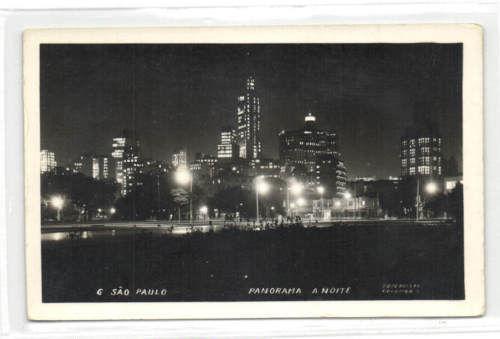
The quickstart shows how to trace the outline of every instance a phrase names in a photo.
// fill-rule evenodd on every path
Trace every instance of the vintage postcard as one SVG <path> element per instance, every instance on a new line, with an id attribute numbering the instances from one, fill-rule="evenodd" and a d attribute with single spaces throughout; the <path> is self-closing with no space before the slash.
<path id="1" fill-rule="evenodd" d="M 34 29 L 24 32 L 24 72 L 27 290 L 30 320 L 340 317 L 475 316 L 484 314 L 483 225 L 482 28 L 476 25 L 382 25 L 184 28 Z"/>

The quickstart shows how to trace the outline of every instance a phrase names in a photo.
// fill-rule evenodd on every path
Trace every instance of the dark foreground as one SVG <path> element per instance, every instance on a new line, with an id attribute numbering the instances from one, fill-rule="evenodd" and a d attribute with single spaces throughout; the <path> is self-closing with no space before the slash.
<path id="1" fill-rule="evenodd" d="M 340 225 L 322 228 L 308 228 L 296 227 L 255 232 L 249 231 L 230 230 L 211 233 L 195 233 L 183 235 L 172 235 L 159 230 L 136 230 L 98 231 L 42 241 L 43 302 L 131 301 L 245 301 L 268 300 L 320 300 L 427 299 L 464 299 L 462 229 L 455 224 L 433 225 L 403 225 L 392 222 L 384 225 Z"/>

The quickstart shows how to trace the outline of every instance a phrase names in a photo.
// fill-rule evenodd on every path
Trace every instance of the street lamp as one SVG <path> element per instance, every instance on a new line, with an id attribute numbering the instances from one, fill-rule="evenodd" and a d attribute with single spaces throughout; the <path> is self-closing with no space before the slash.
<path id="1" fill-rule="evenodd" d="M 270 185 L 266 182 L 262 176 L 260 176 L 256 178 L 255 182 L 256 202 L 256 218 L 257 224 L 259 221 L 259 194 L 265 194 L 269 191 L 270 187 Z"/>
<path id="2" fill-rule="evenodd" d="M 112 215 L 116 213 L 116 209 L 113 207 L 112 206 L 109 210 L 110 215 Z"/>
<path id="3" fill-rule="evenodd" d="M 424 189 L 428 196 L 429 195 L 433 195 L 437 193 L 439 189 L 439 188 L 436 182 L 430 181 L 424 187 Z M 421 204 L 421 210 L 422 214 L 424 214 L 425 202 L 425 195 L 422 199 Z"/>
<path id="4" fill-rule="evenodd" d="M 290 187 L 290 190 L 294 196 L 295 194 L 296 196 L 301 194 L 304 188 L 304 185 L 302 183 L 298 182 L 293 182 Z"/>
<path id="5" fill-rule="evenodd" d="M 344 197 L 347 201 L 348 201 L 352 199 L 353 198 L 352 194 L 348 191 L 347 191 L 343 193 Z M 354 211 L 353 216 L 354 214 L 353 220 L 356 214 L 356 202 L 354 199 Z M 349 204 L 348 202 L 346 206 L 347 214 L 349 213 Z M 349 217 L 349 215 L 346 216 Z"/>
<path id="6" fill-rule="evenodd" d="M 321 214 L 322 214 L 321 218 L 325 217 L 324 216 L 324 208 L 323 195 L 325 191 L 325 188 L 323 186 L 319 186 L 317 187 L 317 191 L 320 195 L 321 207 Z"/>
<path id="7" fill-rule="evenodd" d="M 425 199 L 425 195 L 421 197 L 420 188 L 420 181 L 418 177 L 417 179 L 417 192 L 415 206 L 416 204 L 416 219 L 418 220 L 422 219 L 424 212 Z M 430 181 L 424 186 L 424 190 L 428 195 L 432 195 L 436 194 L 439 190 L 438 184 L 434 181 Z"/>
<path id="8" fill-rule="evenodd" d="M 57 212 L 57 221 L 60 221 L 61 219 L 61 211 L 64 205 L 64 200 L 61 196 L 57 195 L 56 196 L 52 196 L 50 202 Z"/>
<path id="9" fill-rule="evenodd" d="M 206 206 L 201 206 L 199 210 L 200 214 L 203 215 L 203 220 L 205 221 L 207 213 L 208 213 L 208 207 Z"/>
<path id="10" fill-rule="evenodd" d="M 192 221 L 192 195 L 193 185 L 192 175 L 190 171 L 185 167 L 179 167 L 175 173 L 175 181 L 179 184 L 183 186 L 189 184 L 189 218 L 190 224 Z"/>
<path id="11" fill-rule="evenodd" d="M 438 189 L 438 185 L 434 182 L 430 182 L 426 184 L 425 189 L 426 193 L 433 195 L 433 194 L 437 193 Z"/>
<path id="12" fill-rule="evenodd" d="M 299 196 L 302 192 L 304 189 L 304 185 L 294 179 L 291 179 L 288 183 L 288 185 L 286 191 L 287 215 L 291 214 L 290 213 L 290 209 L 294 209 L 291 205 L 290 198 L 290 192 L 295 196 Z"/>

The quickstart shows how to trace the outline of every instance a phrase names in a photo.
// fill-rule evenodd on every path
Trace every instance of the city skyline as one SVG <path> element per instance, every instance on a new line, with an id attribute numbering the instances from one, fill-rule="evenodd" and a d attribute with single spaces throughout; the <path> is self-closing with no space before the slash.
<path id="1" fill-rule="evenodd" d="M 125 128 L 134 128 L 141 143 L 143 154 L 146 158 L 169 159 L 173 152 L 181 148 L 188 149 L 190 161 L 198 151 L 216 156 L 221 126 L 235 126 L 237 99 L 244 89 L 244 83 L 249 74 L 254 74 L 261 98 L 263 145 L 263 157 L 278 158 L 278 133 L 282 130 L 293 130 L 299 127 L 308 111 L 319 117 L 322 127 L 336 131 L 350 177 L 363 176 L 385 177 L 400 174 L 399 142 L 408 124 L 423 124 L 428 116 L 435 116 L 444 141 L 443 152 L 446 157 L 454 156 L 461 163 L 461 98 L 461 46 L 442 44 L 412 44 L 402 48 L 398 45 L 377 44 L 373 45 L 262 45 L 185 46 L 173 45 L 65 46 L 42 46 L 41 60 L 42 94 L 42 148 L 55 151 L 59 163 L 69 163 L 82 153 L 110 154 L 112 138 Z M 161 77 L 168 65 L 176 65 L 175 76 Z M 403 74 L 410 62 L 420 67 L 404 78 Z M 330 78 L 321 74 L 334 69 L 340 71 Z M 117 76 L 102 75 L 97 71 L 105 69 Z M 204 50 L 211 56 L 209 62 L 201 55 Z M 177 94 L 169 96 L 162 95 L 162 89 Z M 363 63 L 363 57 L 369 58 L 372 65 Z M 348 59 L 354 53 L 359 57 L 354 61 Z M 371 54 L 363 56 L 363 46 Z M 277 53 L 283 57 L 278 61 L 274 57 Z M 307 81 L 308 76 L 320 82 Z M 178 112 L 167 112 L 177 106 Z M 114 79 L 112 87 L 107 79 Z M 388 68 L 381 72 L 380 65 Z M 108 114 L 98 113 L 108 109 Z M 220 51 L 229 52 L 226 57 Z M 56 57 L 62 61 L 55 64 Z M 365 100 L 355 104 L 361 97 Z M 83 123 L 85 128 L 76 128 Z"/>

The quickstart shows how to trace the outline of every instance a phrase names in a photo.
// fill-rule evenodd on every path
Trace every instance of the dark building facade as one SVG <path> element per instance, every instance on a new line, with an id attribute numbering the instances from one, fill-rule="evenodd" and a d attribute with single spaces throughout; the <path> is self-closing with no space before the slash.
<path id="1" fill-rule="evenodd" d="M 316 121 L 316 117 L 309 113 L 305 118 L 305 124 L 303 128 L 295 131 L 283 131 L 279 133 L 280 143 L 280 150 L 279 148 L 280 160 L 285 168 L 284 175 L 289 176 L 294 176 L 309 186 L 318 185 L 324 185 L 331 194 L 340 194 L 345 191 L 346 183 L 346 169 L 340 153 L 338 149 L 337 136 L 335 132 L 331 130 L 323 130 L 319 128 Z"/>
<path id="2" fill-rule="evenodd" d="M 362 197 L 367 197 L 376 199 L 379 205 L 378 206 L 384 216 L 393 217 L 397 217 L 402 216 L 402 202 L 404 191 L 404 184 L 399 178 L 383 179 L 374 180 L 376 179 L 359 178 L 348 182 L 347 185 L 347 189 L 353 198 Z"/>

